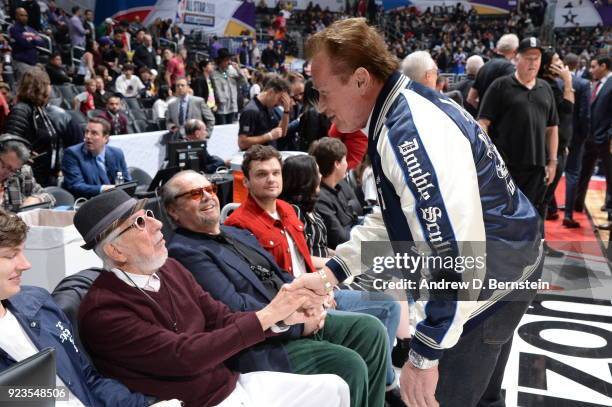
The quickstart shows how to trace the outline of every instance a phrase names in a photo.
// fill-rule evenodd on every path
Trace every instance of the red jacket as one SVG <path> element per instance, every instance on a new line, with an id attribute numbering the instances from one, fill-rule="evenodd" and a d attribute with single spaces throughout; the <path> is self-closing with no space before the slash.
<path id="1" fill-rule="evenodd" d="M 367 150 L 368 142 L 367 136 L 360 130 L 350 133 L 343 133 L 339 132 L 333 123 L 329 130 L 328 135 L 331 137 L 340 139 L 345 145 L 347 149 L 347 158 L 348 170 L 355 168 L 360 164 Z"/>
<path id="2" fill-rule="evenodd" d="M 235 210 L 223 224 L 248 230 L 255 235 L 261 245 L 273 256 L 280 267 L 293 275 L 292 260 L 288 242 L 285 236 L 286 231 L 291 236 L 297 249 L 304 259 L 307 271 L 311 272 L 315 271 L 304 233 L 304 226 L 297 216 L 291 204 L 277 198 L 276 205 L 280 220 L 276 220 L 260 207 L 254 199 L 249 195 L 245 203 Z"/>

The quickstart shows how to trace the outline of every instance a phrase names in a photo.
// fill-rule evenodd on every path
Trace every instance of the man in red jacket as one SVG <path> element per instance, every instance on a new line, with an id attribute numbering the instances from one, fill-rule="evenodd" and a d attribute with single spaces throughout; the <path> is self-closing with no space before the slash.
<path id="1" fill-rule="evenodd" d="M 303 322 L 309 301 L 313 310 L 322 300 L 307 290 L 290 290 L 283 287 L 266 307 L 256 312 L 232 312 L 202 289 L 190 273 L 176 261 L 168 258 L 160 222 L 153 217 L 152 211 L 144 209 L 145 201 L 136 201 L 121 190 L 114 190 L 97 196 L 84 204 L 75 216 L 74 223 L 86 242 L 84 249 L 94 249 L 109 270 L 98 277 L 81 304 L 79 312 L 80 337 L 99 371 L 122 382 L 133 391 L 138 391 L 164 399 L 175 397 L 184 401 L 187 407 L 216 406 L 230 407 L 242 405 L 334 407 L 349 405 L 348 386 L 336 375 L 319 375 L 303 376 L 284 373 L 260 372 L 241 374 L 230 370 L 225 363 L 231 357 L 281 331 L 289 325 Z"/>

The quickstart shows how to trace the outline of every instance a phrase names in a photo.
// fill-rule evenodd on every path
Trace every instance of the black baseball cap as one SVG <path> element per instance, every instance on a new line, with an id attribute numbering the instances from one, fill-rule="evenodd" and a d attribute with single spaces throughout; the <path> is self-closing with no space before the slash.
<path id="1" fill-rule="evenodd" d="M 539 49 L 541 53 L 542 51 L 543 53 L 543 48 L 538 38 L 534 37 L 527 37 L 520 41 L 519 46 L 517 52 L 520 53 L 524 52 L 530 49 Z"/>

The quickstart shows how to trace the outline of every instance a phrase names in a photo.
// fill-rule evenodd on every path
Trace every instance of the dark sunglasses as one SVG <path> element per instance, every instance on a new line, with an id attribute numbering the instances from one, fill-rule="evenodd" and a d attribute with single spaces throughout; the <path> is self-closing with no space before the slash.
<path id="1" fill-rule="evenodd" d="M 217 184 L 211 184 L 205 187 L 197 188 L 193 189 L 175 196 L 175 199 L 178 199 L 184 196 L 189 196 L 192 200 L 196 201 L 202 199 L 205 192 L 210 195 L 217 194 Z"/>
<path id="2" fill-rule="evenodd" d="M 154 214 L 152 210 L 146 210 L 144 215 L 139 216 L 134 220 L 133 224 L 128 227 L 119 233 L 116 237 L 117 238 L 129 230 L 133 228 L 136 228 L 140 230 L 145 230 L 146 226 L 146 218 L 155 218 Z"/>

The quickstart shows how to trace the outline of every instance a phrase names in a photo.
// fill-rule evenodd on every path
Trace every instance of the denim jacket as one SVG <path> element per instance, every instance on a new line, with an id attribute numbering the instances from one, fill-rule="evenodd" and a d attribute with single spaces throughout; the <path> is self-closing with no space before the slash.
<path id="1" fill-rule="evenodd" d="M 144 395 L 137 393 L 132 393 L 122 384 L 114 380 L 101 377 L 88 359 L 77 347 L 75 337 L 78 333 L 74 332 L 68 319 L 57 305 L 53 302 L 52 298 L 47 291 L 41 288 L 22 285 L 21 292 L 10 299 L 3 301 L 3 305 L 12 312 L 30 339 L 38 349 L 53 347 L 56 353 L 57 374 L 74 395 L 87 407 L 139 407 L 149 405 L 148 400 Z M 0 372 L 17 362 L 0 347 Z"/>

